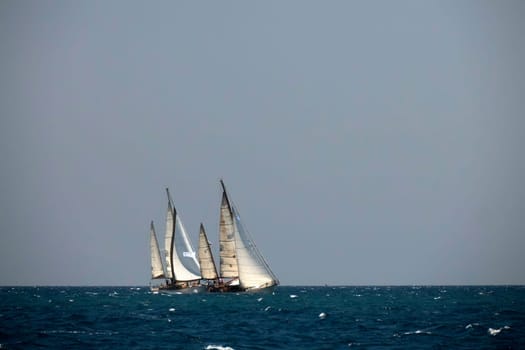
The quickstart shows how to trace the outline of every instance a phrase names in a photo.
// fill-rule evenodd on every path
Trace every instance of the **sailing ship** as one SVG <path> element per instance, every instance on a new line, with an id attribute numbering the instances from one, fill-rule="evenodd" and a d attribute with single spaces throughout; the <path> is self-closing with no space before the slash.
<path id="1" fill-rule="evenodd" d="M 243 225 L 238 211 L 231 200 L 224 183 L 221 178 L 222 196 L 220 213 L 219 236 L 220 276 L 212 279 L 213 273 L 210 273 L 209 277 L 216 282 L 208 287 L 209 292 L 228 292 L 257 291 L 273 287 L 279 284 L 277 277 L 272 271 L 255 244 L 249 233 Z M 204 243 L 208 243 L 206 237 Z M 201 272 L 203 271 L 201 260 Z M 202 252 L 199 247 L 199 254 Z"/>
<path id="2" fill-rule="evenodd" d="M 199 263 L 188 235 L 174 206 L 168 189 L 166 189 L 168 200 L 168 206 L 166 218 L 165 245 L 165 260 L 163 265 L 153 222 L 150 227 L 151 273 L 152 279 L 157 279 L 164 278 L 164 282 L 159 285 L 150 287 L 154 291 L 173 291 L 182 293 L 203 291 L 204 287 L 200 285 L 201 276 Z"/>

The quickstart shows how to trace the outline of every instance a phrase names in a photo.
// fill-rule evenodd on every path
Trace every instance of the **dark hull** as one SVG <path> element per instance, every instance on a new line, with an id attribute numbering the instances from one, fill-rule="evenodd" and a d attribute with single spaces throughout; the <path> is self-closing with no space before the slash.
<path id="1" fill-rule="evenodd" d="M 195 282 L 191 283 L 183 282 L 176 283 L 172 283 L 160 285 L 155 287 L 150 287 L 153 292 L 184 294 L 201 293 L 206 292 L 206 288 L 207 287 Z"/>
<path id="2" fill-rule="evenodd" d="M 238 293 L 242 292 L 253 293 L 272 293 L 277 285 L 272 285 L 267 287 L 261 288 L 252 288 L 250 289 L 244 288 L 239 285 L 217 284 L 219 285 L 215 285 L 207 286 L 207 291 L 211 293 Z"/>
<path id="3" fill-rule="evenodd" d="M 226 285 L 222 284 L 224 285 L 215 285 L 209 286 L 207 287 L 207 291 L 211 293 L 234 293 L 243 292 L 246 290 L 238 285 Z"/>

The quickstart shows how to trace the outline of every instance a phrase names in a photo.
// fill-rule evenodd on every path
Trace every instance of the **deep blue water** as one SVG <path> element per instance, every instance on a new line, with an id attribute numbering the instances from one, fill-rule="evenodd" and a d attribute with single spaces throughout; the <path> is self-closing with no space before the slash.
<path id="1" fill-rule="evenodd" d="M 174 295 L 152 294 L 147 287 L 0 287 L 0 349 L 51 348 L 92 349 L 323 349 L 375 348 L 422 349 L 428 348 L 483 349 L 525 348 L 525 287 L 515 286 L 447 287 L 278 287 L 273 294 L 210 294 Z"/>

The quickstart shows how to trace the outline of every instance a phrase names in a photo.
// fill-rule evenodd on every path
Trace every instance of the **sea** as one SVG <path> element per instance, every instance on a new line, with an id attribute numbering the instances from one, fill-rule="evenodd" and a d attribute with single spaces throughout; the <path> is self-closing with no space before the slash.
<path id="1" fill-rule="evenodd" d="M 153 294 L 148 287 L 0 287 L 0 349 L 207 349 L 229 350 L 254 349 L 519 349 L 525 349 L 525 286 L 278 286 L 273 292 L 228 294 Z"/>

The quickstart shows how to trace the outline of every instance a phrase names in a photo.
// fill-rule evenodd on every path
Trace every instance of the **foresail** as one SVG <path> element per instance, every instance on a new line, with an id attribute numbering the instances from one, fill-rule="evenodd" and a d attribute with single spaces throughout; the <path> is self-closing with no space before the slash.
<path id="1" fill-rule="evenodd" d="M 224 278 L 237 278 L 239 274 L 236 255 L 236 251 L 234 237 L 234 230 L 233 219 L 231 213 L 230 205 L 225 191 L 223 191 L 220 213 L 219 234 L 220 275 Z"/>
<path id="2" fill-rule="evenodd" d="M 154 279 L 160 278 L 164 278 L 165 276 L 163 268 L 161 256 L 159 248 L 158 242 L 155 231 L 153 221 L 152 221 L 150 225 L 150 241 L 151 263 L 151 278 Z"/>
<path id="3" fill-rule="evenodd" d="M 214 280 L 218 278 L 216 266 L 214 261 L 207 236 L 205 232 L 202 222 L 200 226 L 199 239 L 199 243 L 198 254 L 200 266 L 201 274 L 203 279 Z"/>
<path id="4" fill-rule="evenodd" d="M 174 243 L 174 251 L 172 257 L 174 278 L 178 281 L 189 281 L 201 279 L 199 262 L 198 261 L 195 252 L 180 218 L 175 211 L 175 220 Z"/>
<path id="5" fill-rule="evenodd" d="M 235 210 L 233 210 L 234 220 L 237 260 L 238 260 L 239 278 L 241 287 L 248 289 L 256 289 L 269 287 L 278 284 L 278 280 L 277 279 L 267 264 L 255 245 L 248 232 L 245 231 L 238 214 Z"/>

